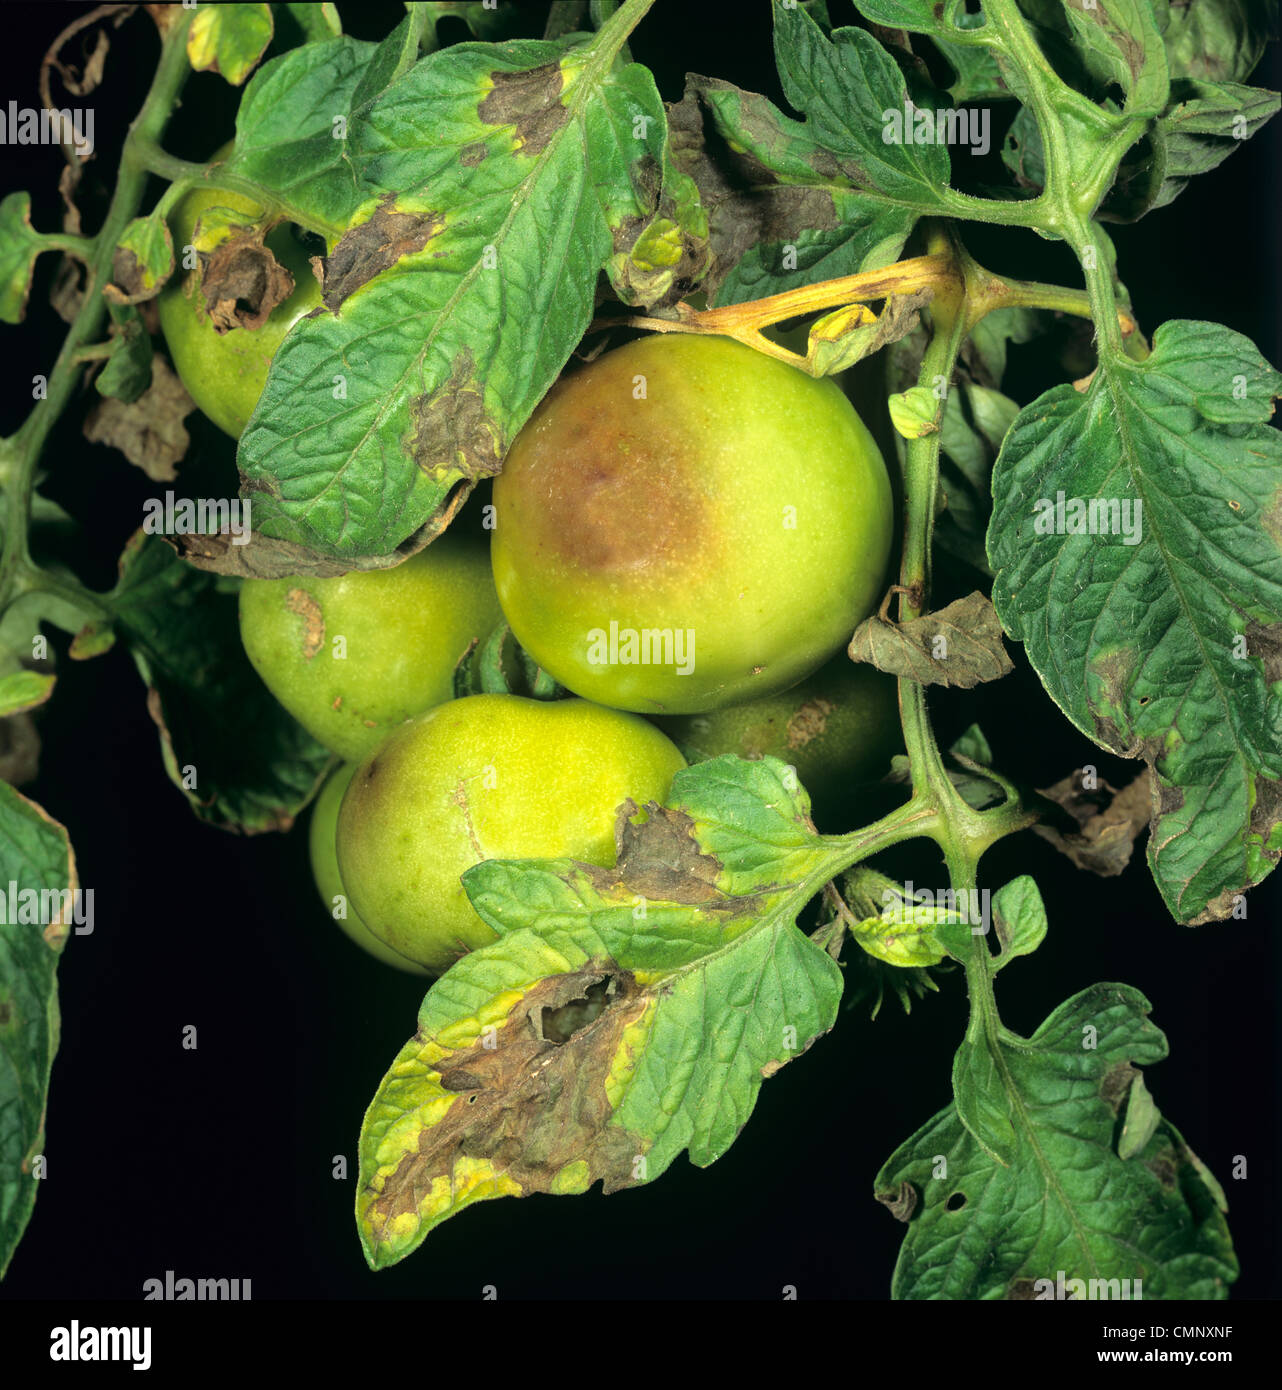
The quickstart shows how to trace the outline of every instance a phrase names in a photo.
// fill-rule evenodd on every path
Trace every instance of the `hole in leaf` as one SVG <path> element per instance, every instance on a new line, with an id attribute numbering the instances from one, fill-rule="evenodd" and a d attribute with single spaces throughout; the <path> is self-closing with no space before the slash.
<path id="1" fill-rule="evenodd" d="M 946 1205 L 947 1210 L 952 1211 L 958 1211 L 964 1208 L 967 1202 L 967 1196 L 962 1192 L 958 1191 L 953 1193 L 948 1199 Z"/>
<path id="2" fill-rule="evenodd" d="M 543 1010 L 541 1017 L 541 1030 L 544 1040 L 561 1046 L 595 1021 L 608 1004 L 613 981 L 607 978 L 588 987 L 582 997 L 570 1001 L 555 1009 Z"/>

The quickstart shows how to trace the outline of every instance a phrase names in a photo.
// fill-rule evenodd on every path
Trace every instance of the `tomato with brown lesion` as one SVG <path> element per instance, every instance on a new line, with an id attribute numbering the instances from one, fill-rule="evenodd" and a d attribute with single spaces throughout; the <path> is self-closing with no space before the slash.
<path id="1" fill-rule="evenodd" d="M 891 490 L 884 463 L 868 432 L 839 388 L 725 338 L 659 335 L 628 344 L 561 379 L 517 437 L 495 482 L 492 555 L 497 592 L 514 635 L 541 666 L 574 693 L 610 706 L 646 713 L 693 713 L 770 695 L 803 679 L 840 648 L 881 597 L 892 538 Z M 675 662 L 600 661 L 599 633 L 617 630 L 685 635 L 695 649 L 686 671 Z"/>

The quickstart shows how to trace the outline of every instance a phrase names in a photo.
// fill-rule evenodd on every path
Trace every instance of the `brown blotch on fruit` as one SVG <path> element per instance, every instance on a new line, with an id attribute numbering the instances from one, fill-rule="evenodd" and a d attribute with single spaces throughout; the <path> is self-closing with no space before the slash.
<path id="1" fill-rule="evenodd" d="M 802 705 L 790 718 L 787 725 L 787 747 L 791 750 L 801 748 L 824 733 L 828 718 L 835 708 L 832 702 L 823 698 L 816 698 Z"/>
<path id="2" fill-rule="evenodd" d="M 252 331 L 262 327 L 275 309 L 293 293 L 296 281 L 264 244 L 261 230 L 234 236 L 222 244 L 206 259 L 202 256 L 201 291 L 212 326 L 221 335 L 237 327 Z"/>
<path id="3" fill-rule="evenodd" d="M 615 412 L 602 412 L 598 395 L 585 392 L 581 402 L 572 394 L 562 398 L 553 427 L 527 436 L 518 454 L 508 460 L 509 485 L 519 489 L 521 524 L 533 528 L 540 546 L 565 565 L 590 574 L 617 576 L 672 570 L 688 571 L 711 527 L 708 502 L 673 445 L 661 435 L 620 424 Z"/>
<path id="4" fill-rule="evenodd" d="M 300 588 L 291 588 L 286 595 L 286 605 L 290 611 L 300 616 L 303 620 L 301 650 L 305 659 L 309 661 L 317 654 L 323 644 L 325 632 L 323 614 L 317 601 L 308 591 Z"/>

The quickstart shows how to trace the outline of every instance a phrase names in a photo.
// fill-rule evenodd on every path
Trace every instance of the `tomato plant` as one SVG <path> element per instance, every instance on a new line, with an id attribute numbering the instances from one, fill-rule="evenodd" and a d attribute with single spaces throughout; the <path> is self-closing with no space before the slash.
<path id="1" fill-rule="evenodd" d="M 64 318 L 57 356 L 32 365 L 32 409 L 0 442 L 0 1051 L 0 1273 L 28 1227 L 49 1150 L 91 1143 L 56 1075 L 60 986 L 96 971 L 78 861 L 98 864 L 87 778 L 35 781 L 37 732 L 128 653 L 159 736 L 162 792 L 222 848 L 190 851 L 185 898 L 208 898 L 269 857 L 282 885 L 310 858 L 315 881 L 263 916 L 314 980 L 334 938 L 347 953 L 304 1016 L 341 1053 L 367 1045 L 378 1066 L 332 1087 L 349 1134 L 356 1242 L 371 1272 L 398 1265 L 479 1200 L 656 1186 L 651 1202 L 762 1129 L 751 1114 L 837 1057 L 833 1079 L 777 1131 L 791 1142 L 816 1106 L 853 1115 L 881 1152 L 823 1159 L 836 1189 L 862 1183 L 904 1228 L 887 1287 L 894 1299 L 1225 1298 L 1239 1275 L 1223 1182 L 1255 1201 L 1232 1137 L 1204 1162 L 1171 1119 L 1201 1094 L 1156 1023 L 1188 993 L 1228 1016 L 1252 970 L 1216 971 L 1252 937 L 1282 845 L 1282 572 L 1276 370 L 1246 335 L 1199 315 L 1166 319 L 1127 286 L 1159 252 L 1163 227 L 1278 110 L 1277 94 L 1250 83 L 1275 17 L 1267 0 L 854 0 L 760 0 L 773 34 L 756 89 L 686 71 L 714 26 L 670 3 L 411 4 L 371 38 L 344 32 L 347 7 L 259 4 L 85 8 L 44 65 L 75 95 L 93 91 L 130 34 L 158 51 L 108 179 L 74 113 L 50 123 L 64 166 L 55 201 L 15 188 L 0 203 L 0 319 Z M 1136 986 L 1106 976 L 1091 929 L 1125 877 Z M 316 1034 L 249 1019 L 276 1069 L 315 1065 Z M 78 468 L 73 423 L 136 465 L 106 499 L 100 449 Z M 171 941 L 186 907 L 141 896 L 103 921 L 161 918 Z M 147 780 L 131 763 L 100 796 L 103 827 Z M 123 496 L 141 504 L 111 543 L 114 580 L 90 563 Z M 1201 288 L 1176 275 L 1165 289 L 1178 314 L 1230 274 L 1217 260 Z M 1151 1003 L 1138 986 L 1179 953 L 1191 977 Z M 567 1204 L 516 1204 L 510 1222 L 565 1221 Z M 881 1122 L 890 1086 L 912 1093 L 901 1130 Z M 127 1011 L 149 1027 L 169 1001 L 161 989 Z M 66 1065 L 93 1047 L 64 1019 Z"/>

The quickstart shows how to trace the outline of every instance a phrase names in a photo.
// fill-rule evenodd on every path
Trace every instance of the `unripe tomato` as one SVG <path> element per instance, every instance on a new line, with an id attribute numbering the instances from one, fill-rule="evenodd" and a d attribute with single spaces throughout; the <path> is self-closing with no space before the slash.
<path id="1" fill-rule="evenodd" d="M 812 676 L 783 692 L 758 700 L 701 714 L 654 718 L 692 762 L 730 753 L 747 759 L 770 755 L 792 765 L 821 820 L 836 810 L 858 782 L 884 774 L 902 745 L 895 679 L 868 665 L 854 663 L 842 652 Z"/>
<path id="2" fill-rule="evenodd" d="M 390 569 L 352 572 L 332 578 L 299 577 L 244 581 L 240 593 L 240 630 L 246 654 L 273 694 L 320 742 L 349 761 L 359 761 L 373 751 L 398 723 L 452 697 L 454 668 L 472 640 L 486 637 L 501 620 L 484 542 L 450 530 L 408 560 Z"/>
<path id="3" fill-rule="evenodd" d="M 515 637 L 542 667 L 574 693 L 606 705 L 648 713 L 693 713 L 764 697 L 802 680 L 842 646 L 880 598 L 892 535 L 892 499 L 886 469 L 874 441 L 839 388 L 728 339 L 658 334 L 620 348 L 558 382 L 519 434 L 493 487 L 497 517 L 491 552 L 499 598 Z"/>
<path id="4" fill-rule="evenodd" d="M 294 291 L 272 311 L 266 322 L 256 330 L 238 326 L 221 335 L 213 326 L 208 313 L 197 270 L 182 270 L 182 247 L 192 244 L 196 220 L 209 208 L 223 207 L 252 216 L 258 208 L 250 199 L 228 190 L 197 188 L 183 197 L 169 217 L 177 262 L 175 271 L 158 296 L 158 314 L 166 343 L 181 380 L 200 410 L 225 432 L 239 439 L 263 389 L 271 360 L 290 326 L 321 302 L 321 292 L 306 251 L 285 223 L 277 226 L 266 237 L 265 244 L 294 280 Z M 232 146 L 226 145 L 213 156 L 215 160 L 224 158 Z"/>
<path id="5" fill-rule="evenodd" d="M 335 838 L 338 813 L 342 799 L 357 765 L 348 763 L 340 767 L 327 779 L 313 807 L 309 829 L 309 851 L 314 880 L 327 910 L 345 934 L 365 951 L 384 963 L 413 974 L 423 975 L 427 973 L 422 967 L 400 955 L 371 933 L 361 920 L 347 899 L 337 864 Z"/>
<path id="6" fill-rule="evenodd" d="M 666 736 L 643 719 L 573 699 L 549 702 L 497 694 L 469 696 L 440 706 L 403 725 L 357 770 L 340 807 L 337 837 L 338 863 L 353 904 L 370 930 L 392 948 L 438 973 L 463 954 L 496 938 L 474 910 L 459 880 L 463 872 L 482 859 L 569 858 L 606 867 L 615 863 L 616 811 L 630 797 L 638 804 L 664 798 L 684 759 Z"/>

